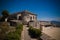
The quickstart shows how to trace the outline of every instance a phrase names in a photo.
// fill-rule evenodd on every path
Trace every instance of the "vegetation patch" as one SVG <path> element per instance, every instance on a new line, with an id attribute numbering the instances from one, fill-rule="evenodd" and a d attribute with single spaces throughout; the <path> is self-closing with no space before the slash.
<path id="1" fill-rule="evenodd" d="M 41 30 L 39 29 L 34 28 L 31 26 L 30 25 L 28 32 L 29 30 L 29 35 L 33 38 L 39 38 L 41 35 Z"/>
<path id="2" fill-rule="evenodd" d="M 9 31 L 14 29 L 10 29 L 10 27 L 7 22 L 3 22 L 1 23 L 0 24 L 1 24 L 0 27 L 0 40 L 21 40 L 21 34 L 23 29 L 23 25 L 22 24 L 18 24 L 15 29 L 15 31 Z"/>
<path id="3" fill-rule="evenodd" d="M 6 38 L 6 34 L 7 34 L 9 30 L 9 26 L 7 22 L 1 22 L 0 25 L 0 40 L 2 40 Z"/>
<path id="4" fill-rule="evenodd" d="M 21 24 L 19 25 L 17 25 L 16 30 L 15 32 L 9 32 L 7 36 L 6 35 L 7 39 L 5 40 L 21 40 L 21 33 L 23 29 L 23 25 Z"/>

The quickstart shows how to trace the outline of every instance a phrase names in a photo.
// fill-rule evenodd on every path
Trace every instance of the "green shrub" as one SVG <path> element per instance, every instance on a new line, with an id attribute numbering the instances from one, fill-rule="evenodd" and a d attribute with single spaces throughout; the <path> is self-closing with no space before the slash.
<path id="1" fill-rule="evenodd" d="M 9 34 L 7 35 L 5 40 L 19 40 L 20 39 L 20 35 L 18 33 L 14 32 L 9 32 L 11 33 L 7 33 Z"/>
<path id="2" fill-rule="evenodd" d="M 23 24 L 19 24 L 21 25 L 17 25 L 16 30 L 17 33 L 20 34 L 21 34 L 21 33 L 23 29 Z"/>
<path id="3" fill-rule="evenodd" d="M 8 23 L 6 22 L 1 22 L 0 25 L 0 40 L 1 40 L 5 39 L 6 35 L 8 32 L 10 28 L 9 27 Z"/>
<path id="4" fill-rule="evenodd" d="M 7 22 L 4 22 L 0 23 L 0 28 L 3 33 L 5 33 L 9 31 L 9 26 Z"/>
<path id="5" fill-rule="evenodd" d="M 23 30 L 23 24 L 18 24 L 16 28 L 17 31 L 18 29 Z"/>
<path id="6" fill-rule="evenodd" d="M 28 31 L 29 31 L 30 36 L 34 38 L 37 38 L 41 36 L 41 30 L 39 29 L 34 28 L 30 26 Z"/>
<path id="7" fill-rule="evenodd" d="M 23 29 L 23 25 L 21 24 L 19 25 L 17 25 L 16 30 L 15 32 L 9 32 L 6 37 L 7 39 L 4 40 L 21 40 L 21 33 Z"/>

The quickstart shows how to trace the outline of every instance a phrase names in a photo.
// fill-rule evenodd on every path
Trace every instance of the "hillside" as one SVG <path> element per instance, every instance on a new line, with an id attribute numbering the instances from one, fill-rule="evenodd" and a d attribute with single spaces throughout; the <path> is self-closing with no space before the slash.
<path id="1" fill-rule="evenodd" d="M 50 22 L 58 27 L 60 27 L 60 22 L 58 21 L 52 21 Z"/>

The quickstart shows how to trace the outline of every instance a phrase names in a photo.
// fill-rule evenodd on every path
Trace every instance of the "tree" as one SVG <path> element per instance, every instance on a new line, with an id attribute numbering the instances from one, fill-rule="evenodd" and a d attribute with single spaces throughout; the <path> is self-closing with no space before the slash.
<path id="1" fill-rule="evenodd" d="M 6 19 L 9 15 L 9 12 L 6 10 L 4 10 L 3 12 L 2 10 L 2 14 L 1 12 L 2 16 L 1 21 L 5 21 L 5 17 Z"/>
<path id="2" fill-rule="evenodd" d="M 2 11 L 2 16 L 6 18 L 7 17 L 9 16 L 9 12 L 7 10 L 3 10 L 5 11 Z"/>

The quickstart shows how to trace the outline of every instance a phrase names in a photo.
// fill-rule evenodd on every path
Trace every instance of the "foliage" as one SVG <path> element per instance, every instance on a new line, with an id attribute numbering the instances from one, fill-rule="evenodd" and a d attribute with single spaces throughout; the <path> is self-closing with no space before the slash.
<path id="1" fill-rule="evenodd" d="M 0 38 L 1 40 L 5 38 L 6 36 L 6 34 L 9 30 L 9 26 L 7 22 L 4 22 L 0 23 Z"/>
<path id="2" fill-rule="evenodd" d="M 5 40 L 19 40 L 20 39 L 20 35 L 18 33 L 14 32 L 9 32 L 8 35 L 7 35 Z"/>
<path id="3" fill-rule="evenodd" d="M 5 32 L 9 31 L 9 26 L 7 22 L 2 22 L 1 24 L 0 22 L 0 27 L 1 31 L 5 33 Z"/>
<path id="4" fill-rule="evenodd" d="M 1 22 L 5 21 L 5 17 L 2 16 L 0 20 L 0 22 Z"/>
<path id="5" fill-rule="evenodd" d="M 6 35 L 7 39 L 4 40 L 21 40 L 21 33 L 23 29 L 23 25 L 21 24 L 19 25 L 17 25 L 16 30 L 15 32 L 9 32 L 7 36 Z"/>
<path id="6" fill-rule="evenodd" d="M 7 17 L 9 16 L 9 12 L 7 10 L 3 10 L 5 11 L 2 11 L 2 16 L 6 18 Z"/>
<path id="7" fill-rule="evenodd" d="M 23 30 L 23 24 L 17 24 L 16 30 L 21 29 L 19 30 Z"/>
<path id="8" fill-rule="evenodd" d="M 37 38 L 41 36 L 41 30 L 39 29 L 34 28 L 31 26 L 30 26 L 28 31 L 29 31 L 30 36 L 34 38 Z"/>
<path id="9" fill-rule="evenodd" d="M 16 28 L 16 31 L 15 32 L 19 34 L 20 36 L 23 29 L 23 24 L 18 24 Z"/>
<path id="10" fill-rule="evenodd" d="M 11 32 L 9 28 L 10 28 L 7 22 L 4 22 L 0 23 L 0 39 L 3 40 L 21 40 L 21 33 L 23 29 L 23 25 L 22 24 L 18 24 L 15 31 L 13 32 Z M 10 31 L 10 32 L 9 33 L 9 31 Z"/>
<path id="11" fill-rule="evenodd" d="M 2 19 L 1 17 L 0 21 L 5 21 L 5 17 L 6 19 L 9 15 L 9 12 L 6 10 L 2 11 L 1 15 L 2 13 Z"/>

